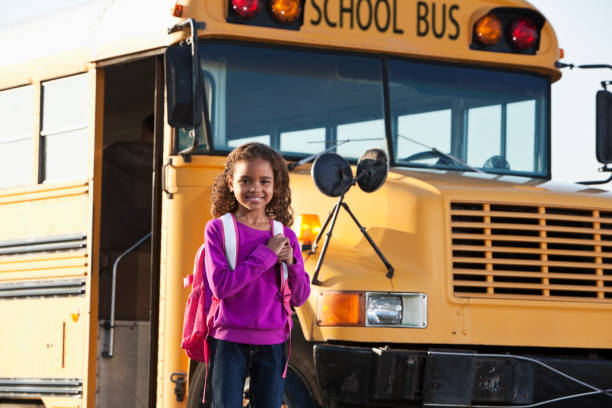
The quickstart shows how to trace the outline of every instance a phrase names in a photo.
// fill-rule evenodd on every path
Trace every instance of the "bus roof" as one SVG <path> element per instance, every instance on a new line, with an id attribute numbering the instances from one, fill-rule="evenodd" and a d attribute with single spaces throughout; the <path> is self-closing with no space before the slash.
<path id="1" fill-rule="evenodd" d="M 178 0 L 184 6 L 181 18 L 171 16 L 175 0 L 93 0 L 88 3 L 51 14 L 0 27 L 0 90 L 86 71 L 90 63 L 164 47 L 186 37 L 184 32 L 168 36 L 167 29 L 183 19 L 191 17 L 207 24 L 199 33 L 200 38 L 209 38 L 284 44 L 400 56 L 533 71 L 549 76 L 554 82 L 562 75 L 555 66 L 560 54 L 556 36 L 548 21 L 542 27 L 540 45 L 537 55 L 526 55 L 478 51 L 470 48 L 473 26 L 478 19 L 496 7 L 535 8 L 523 0 L 456 0 L 451 2 L 439 0 L 422 1 L 412 0 L 305 0 L 303 23 L 299 30 L 295 30 L 226 23 L 228 1 Z"/>
<path id="2" fill-rule="evenodd" d="M 171 3 L 167 0 L 94 0 L 89 2 L 54 13 L 0 27 L 0 51 L 3 56 L 0 60 L 0 89 L 3 89 L 86 71 L 90 62 L 126 55 L 167 46 L 171 39 L 167 33 L 167 29 L 180 20 L 171 16 Z"/>

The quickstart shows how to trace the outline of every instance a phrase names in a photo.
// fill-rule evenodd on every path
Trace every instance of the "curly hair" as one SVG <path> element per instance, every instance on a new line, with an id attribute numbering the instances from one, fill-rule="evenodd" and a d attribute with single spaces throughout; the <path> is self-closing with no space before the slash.
<path id="1" fill-rule="evenodd" d="M 268 146 L 261 143 L 252 142 L 236 147 L 226 158 L 224 172 L 217 177 L 212 188 L 211 203 L 211 212 L 213 217 L 217 218 L 229 212 L 235 212 L 238 207 L 238 201 L 230 190 L 227 180 L 233 178 L 235 164 L 240 161 L 248 161 L 256 159 L 262 159 L 268 161 L 272 167 L 274 178 L 274 190 L 272 199 L 265 207 L 265 215 L 290 227 L 293 223 L 293 210 L 291 206 L 291 191 L 289 185 L 289 175 L 286 163 L 280 154 Z"/>

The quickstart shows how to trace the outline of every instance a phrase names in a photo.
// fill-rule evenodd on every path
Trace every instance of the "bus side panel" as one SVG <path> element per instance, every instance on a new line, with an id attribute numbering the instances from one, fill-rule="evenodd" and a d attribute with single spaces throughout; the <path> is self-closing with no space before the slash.
<path id="1" fill-rule="evenodd" d="M 62 184 L 64 185 L 45 186 L 39 189 L 30 188 L 12 192 L 0 192 L 0 241 L 38 238 L 81 233 L 86 234 L 89 229 L 87 225 L 89 208 L 88 207 L 88 186 L 84 184 Z"/>
<path id="2" fill-rule="evenodd" d="M 83 395 L 84 372 L 87 361 L 83 357 L 88 344 L 90 299 L 87 283 L 89 265 L 87 243 L 90 232 L 89 197 L 89 186 L 81 182 L 75 182 L 4 190 L 0 194 L 0 319 L 0 348 L 2 355 L 0 362 L 0 382 L 4 393 L 11 396 L 34 397 L 48 395 L 79 397 Z"/>
<path id="3" fill-rule="evenodd" d="M 2 377 L 17 378 L 81 378 L 83 345 L 86 318 L 80 315 L 87 306 L 84 296 L 72 297 L 3 300 L 0 304 L 0 313 L 4 318 L 0 330 L 0 349 L 4 350 L 0 368 Z M 71 318 L 74 314 L 76 321 Z"/>

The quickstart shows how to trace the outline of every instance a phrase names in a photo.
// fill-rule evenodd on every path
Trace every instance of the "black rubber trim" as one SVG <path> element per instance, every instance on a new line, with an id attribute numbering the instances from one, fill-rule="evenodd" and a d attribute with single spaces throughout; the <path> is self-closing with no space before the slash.
<path id="1" fill-rule="evenodd" d="M 85 248 L 87 244 L 87 235 L 82 233 L 75 234 L 59 235 L 54 236 L 31 238 L 15 240 L 0 241 L 0 255 L 19 254 L 38 252 L 77 249 Z"/>
<path id="2" fill-rule="evenodd" d="M 77 279 L 47 280 L 0 283 L 0 298 L 10 298 L 64 296 L 84 295 L 85 291 L 85 278 L 79 278 Z M 5 380 L 0 379 L 0 385 Z"/>

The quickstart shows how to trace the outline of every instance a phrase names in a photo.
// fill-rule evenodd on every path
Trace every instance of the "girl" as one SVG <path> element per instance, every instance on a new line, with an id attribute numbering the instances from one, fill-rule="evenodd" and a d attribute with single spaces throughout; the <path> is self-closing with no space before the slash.
<path id="1" fill-rule="evenodd" d="M 212 393 L 210 400 L 215 408 L 242 408 L 245 378 L 250 375 L 250 406 L 277 408 L 281 405 L 284 383 L 282 376 L 286 365 L 285 345 L 290 329 L 280 295 L 279 263 L 284 262 L 288 268 L 288 282 L 292 291 L 291 306 L 301 306 L 310 294 L 309 277 L 304 270 L 302 257 L 295 233 L 289 227 L 293 222 L 288 170 L 283 158 L 268 146 L 258 143 L 248 143 L 235 148 L 226 159 L 224 173 L 217 177 L 212 192 L 212 220 L 207 223 L 205 231 L 205 270 L 212 296 L 220 300 L 209 334 L 210 366 Z M 229 268 L 224 249 L 223 223 L 217 218 L 227 213 L 233 214 L 237 231 L 238 250 L 235 270 Z M 272 237 L 272 219 L 282 222 L 284 233 Z"/>

